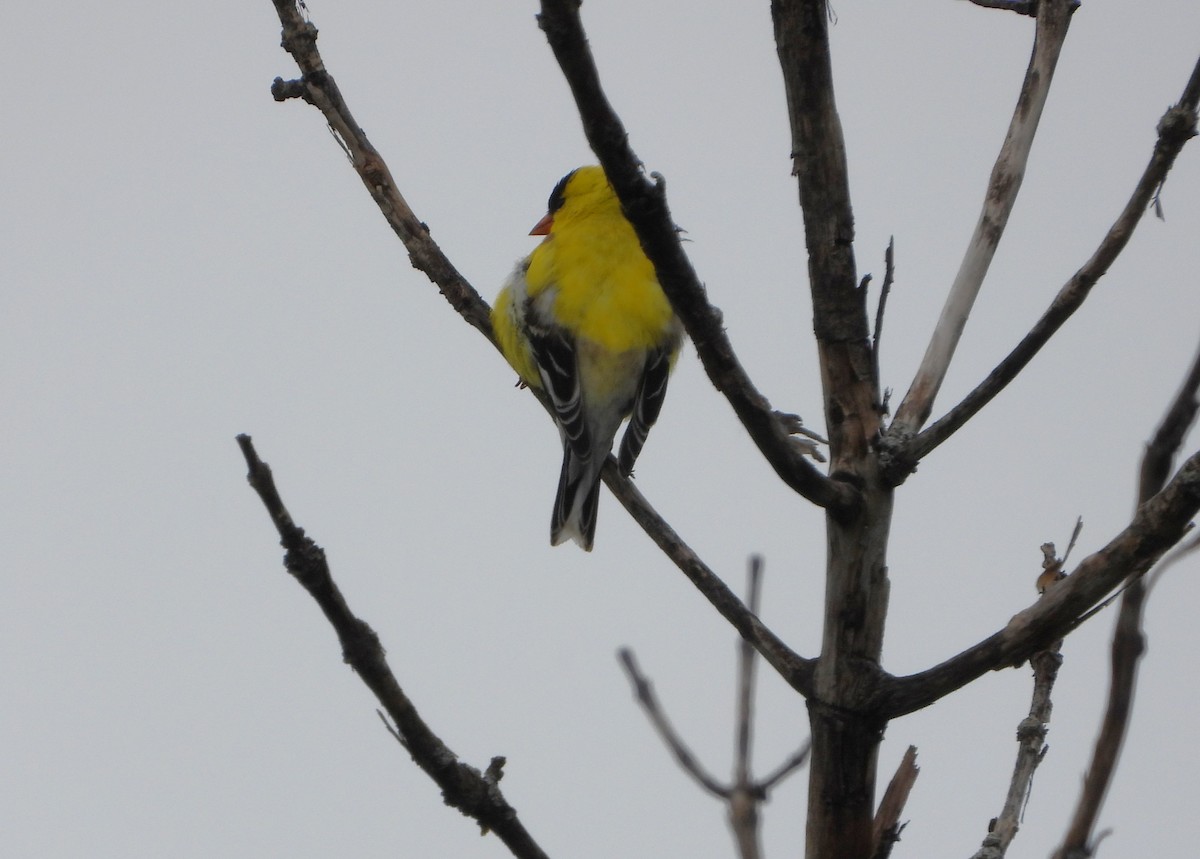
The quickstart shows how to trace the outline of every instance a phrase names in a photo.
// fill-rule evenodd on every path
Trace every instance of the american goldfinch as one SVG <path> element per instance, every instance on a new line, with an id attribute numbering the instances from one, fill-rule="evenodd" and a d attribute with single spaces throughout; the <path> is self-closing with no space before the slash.
<path id="1" fill-rule="evenodd" d="M 505 357 L 527 385 L 544 390 L 552 404 L 563 444 L 563 462 L 550 526 L 551 545 L 558 545 L 570 538 L 590 552 L 595 531 L 601 471 L 623 419 L 631 418 L 619 448 L 618 463 L 623 474 L 629 475 L 664 402 L 669 373 L 682 343 L 682 328 L 656 278 L 656 274 L 601 167 L 585 165 L 564 176 L 552 190 L 547 213 L 529 233 L 546 238 L 516 266 L 497 297 L 491 318 L 496 337 Z"/>

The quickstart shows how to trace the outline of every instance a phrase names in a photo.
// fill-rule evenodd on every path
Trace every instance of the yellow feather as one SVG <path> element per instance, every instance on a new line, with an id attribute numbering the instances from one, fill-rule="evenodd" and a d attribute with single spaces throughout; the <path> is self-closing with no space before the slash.
<path id="1" fill-rule="evenodd" d="M 551 195 L 548 215 L 533 230 L 546 237 L 528 258 L 518 263 L 498 295 L 491 316 L 496 339 L 506 358 L 528 385 L 541 388 L 543 376 L 564 444 L 563 463 L 551 524 L 552 546 L 570 539 L 590 551 L 595 530 L 601 470 L 623 420 L 635 415 L 619 449 L 623 469 L 630 470 L 660 409 L 666 385 L 665 353 L 673 363 L 683 331 L 658 283 L 655 273 L 600 166 L 582 167 L 564 177 Z"/>
<path id="2" fill-rule="evenodd" d="M 535 362 L 521 329 L 513 301 L 513 287 L 507 284 L 497 295 L 491 314 L 493 330 L 503 355 L 518 373 L 524 383 L 535 388 L 541 388 L 541 383 Z M 521 266 L 516 270 L 514 277 L 519 273 Z"/>
<path id="3" fill-rule="evenodd" d="M 576 171 L 564 190 L 564 204 L 554 215 L 550 235 L 532 254 L 526 277 L 530 298 L 535 298 L 549 288 L 556 291 L 551 314 L 558 324 L 605 349 L 616 352 L 657 347 L 673 334 L 673 313 L 633 229 L 621 211 L 619 203 L 600 167 L 584 167 Z"/>

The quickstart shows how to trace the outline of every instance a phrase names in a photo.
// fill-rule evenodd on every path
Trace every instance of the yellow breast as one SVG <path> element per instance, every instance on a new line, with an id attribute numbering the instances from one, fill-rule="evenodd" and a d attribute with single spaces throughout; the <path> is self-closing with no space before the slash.
<path id="1" fill-rule="evenodd" d="M 554 290 L 553 312 L 557 322 L 603 348 L 615 351 L 642 350 L 660 345 L 670 336 L 673 313 L 657 281 L 653 267 L 642 251 L 633 228 L 618 211 L 612 214 L 591 214 L 585 219 L 557 219 L 550 236 L 533 252 L 526 277 L 530 296 L 535 298 L 547 290 Z"/>

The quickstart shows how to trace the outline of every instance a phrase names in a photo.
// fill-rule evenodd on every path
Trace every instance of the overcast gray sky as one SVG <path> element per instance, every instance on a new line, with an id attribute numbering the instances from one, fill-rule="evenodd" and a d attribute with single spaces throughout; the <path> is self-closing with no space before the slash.
<path id="1" fill-rule="evenodd" d="M 546 545 L 559 453 L 553 426 L 498 356 L 413 268 L 312 107 L 271 101 L 270 80 L 295 76 L 270 2 L 112 3 L 7 3 L 0 43 L 5 141 L 0 177 L 0 533 L 6 562 L 0 585 L 0 852 L 9 856 L 505 856 L 504 848 L 451 810 L 385 731 L 314 604 L 283 571 L 274 530 L 246 481 L 234 434 L 252 433 L 296 519 L 321 543 L 350 602 L 382 637 L 401 682 L 443 739 L 470 763 L 508 756 L 504 791 L 551 856 L 731 856 L 721 807 L 684 780 L 634 705 L 613 653 L 633 646 L 678 728 L 713 770 L 727 773 L 732 749 L 734 634 L 605 495 L 594 554 Z M 1165 223 L 1149 218 L 1088 302 L 1020 380 L 922 466 L 897 495 L 886 669 L 919 671 L 991 633 L 1033 600 L 1042 541 L 1066 542 L 1078 514 L 1086 521 L 1076 558 L 1106 543 L 1130 517 L 1140 449 L 1180 380 L 1200 336 L 1200 153 L 1193 142 L 1165 185 Z M 784 105 L 767 3 L 588 0 L 583 11 L 607 90 L 644 162 L 667 176 L 673 213 L 743 362 L 772 402 L 820 427 L 821 409 Z M 464 274 L 490 299 L 529 238 L 555 180 L 592 157 L 530 2 L 311 2 L 325 61 L 413 207 Z M 907 387 L 962 254 L 1029 55 L 1033 21 L 951 0 L 835 0 L 835 77 L 849 151 L 860 271 L 882 276 L 883 249 L 895 235 L 898 273 L 884 334 L 883 373 L 899 397 Z M 1020 201 L 935 412 L 959 399 L 1008 351 L 1104 234 L 1149 158 L 1159 117 L 1178 97 L 1200 47 L 1200 6 L 1176 1 L 1086 2 L 1075 16 Z M 638 469 L 638 486 L 711 565 L 740 590 L 749 553 L 766 557 L 765 618 L 796 650 L 816 655 L 824 550 L 820 513 L 779 484 L 686 350 Z M 1195 562 L 1177 567 L 1153 594 L 1134 729 L 1104 816 L 1107 858 L 1194 852 L 1197 574 Z M 911 742 L 922 766 L 897 856 L 970 856 L 1000 808 L 1031 683 L 1027 667 L 997 674 L 889 728 L 879 767 L 885 780 Z M 1068 640 L 1048 743 L 1016 849 L 1021 856 L 1045 856 L 1065 828 L 1105 695 L 1110 610 Z M 766 773 L 806 738 L 804 703 L 763 671 L 756 766 Z M 802 848 L 804 775 L 781 787 L 763 815 L 768 856 L 795 856 Z"/>

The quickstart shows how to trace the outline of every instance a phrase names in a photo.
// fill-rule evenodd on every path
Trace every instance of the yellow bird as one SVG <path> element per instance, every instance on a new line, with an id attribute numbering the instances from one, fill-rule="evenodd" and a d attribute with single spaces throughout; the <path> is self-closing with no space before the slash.
<path id="1" fill-rule="evenodd" d="M 563 446 L 563 462 L 549 530 L 552 546 L 570 539 L 589 552 L 594 540 L 601 471 L 623 419 L 631 418 L 619 448 L 618 461 L 622 474 L 629 475 L 664 401 L 669 374 L 682 342 L 683 330 L 656 278 L 656 274 L 601 167 L 585 165 L 560 179 L 550 196 L 547 214 L 535 225 L 530 235 L 546 236 L 537 248 L 517 264 L 496 299 L 491 321 L 503 353 L 525 384 L 544 390 L 553 406 Z"/>

